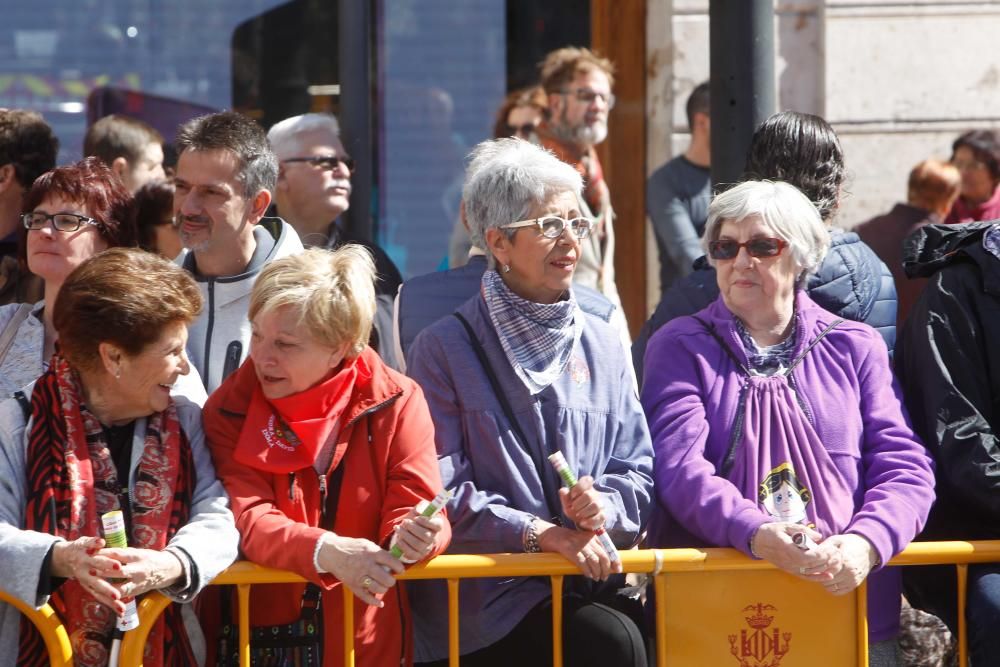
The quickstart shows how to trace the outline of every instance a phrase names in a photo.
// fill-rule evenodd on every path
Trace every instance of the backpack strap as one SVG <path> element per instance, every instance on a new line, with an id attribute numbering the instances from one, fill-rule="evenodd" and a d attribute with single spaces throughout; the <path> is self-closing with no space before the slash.
<path id="1" fill-rule="evenodd" d="M 499 381 L 482 345 L 467 319 L 458 312 L 454 312 L 453 316 L 459 320 L 467 332 L 472 346 L 488 378 L 494 394 L 500 403 L 503 411 L 514 433 L 515 439 L 520 447 L 529 455 L 539 476 L 545 497 L 547 508 L 554 523 L 559 523 L 561 504 L 557 498 L 553 498 L 552 489 L 546 482 L 546 468 L 529 445 L 529 441 L 522 429 L 515 415 L 507 396 L 500 385 Z"/>
<path id="2" fill-rule="evenodd" d="M 835 320 L 824 329 L 793 361 L 789 366 L 787 373 L 790 373 L 805 357 L 813 348 L 835 328 L 844 321 L 843 317 Z"/>
<path id="3" fill-rule="evenodd" d="M 746 366 L 736 355 L 729 346 L 715 330 L 714 326 L 710 325 L 704 320 L 696 315 L 691 316 L 701 324 L 706 331 L 718 342 L 724 351 L 736 365 L 745 375 L 749 376 L 750 372 Z"/>
<path id="4" fill-rule="evenodd" d="M 20 326 L 26 319 L 33 308 L 33 304 L 24 303 L 19 305 L 0 336 L 0 364 L 2 364 L 11 346 Z"/>

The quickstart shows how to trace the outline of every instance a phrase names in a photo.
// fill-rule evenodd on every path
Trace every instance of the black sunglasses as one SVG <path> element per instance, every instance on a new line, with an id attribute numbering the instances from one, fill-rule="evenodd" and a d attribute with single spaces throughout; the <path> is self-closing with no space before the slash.
<path id="1" fill-rule="evenodd" d="M 536 123 L 526 123 L 518 126 L 506 125 L 506 131 L 509 136 L 513 136 L 528 137 L 535 132 L 536 127 Z"/>
<path id="2" fill-rule="evenodd" d="M 339 156 L 334 155 L 330 156 L 295 157 L 286 159 L 281 162 L 286 163 L 305 162 L 323 169 L 328 170 L 336 169 L 339 164 L 343 163 L 349 172 L 353 173 L 355 169 L 355 162 L 353 158 L 346 156 Z"/>
<path id="3" fill-rule="evenodd" d="M 756 258 L 765 258 L 778 256 L 788 244 L 782 239 L 770 237 L 755 238 L 742 243 L 729 239 L 716 240 L 709 243 L 709 256 L 716 260 L 728 260 L 736 258 L 741 248 L 745 248 L 750 256 Z"/>

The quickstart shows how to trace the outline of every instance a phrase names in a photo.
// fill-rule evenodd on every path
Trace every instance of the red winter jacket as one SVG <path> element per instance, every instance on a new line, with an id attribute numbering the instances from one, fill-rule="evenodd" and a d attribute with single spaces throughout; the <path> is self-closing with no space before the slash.
<path id="1" fill-rule="evenodd" d="M 441 488 L 432 421 L 422 391 L 412 380 L 388 368 L 369 347 L 360 356 L 371 372 L 371 380 L 354 388 L 354 395 L 344 411 L 330 470 L 345 465 L 333 531 L 339 535 L 368 539 L 386 548 L 395 526 L 420 499 L 431 499 Z M 342 594 L 339 581 L 332 574 L 317 574 L 313 559 L 317 540 L 323 535 L 318 474 L 309 466 L 292 475 L 248 467 L 232 459 L 257 379 L 250 359 L 212 394 L 204 408 L 204 428 L 218 473 L 230 495 L 244 557 L 257 564 L 292 571 L 323 587 L 324 665 L 329 667 L 342 665 Z M 401 582 L 384 594 L 384 608 L 371 607 L 354 598 L 356 664 L 368 666 L 411 664 L 412 627 L 409 620 L 409 608 Z M 304 584 L 253 585 L 250 610 L 250 625 L 288 624 L 298 619 Z M 432 556 L 444 551 L 450 540 L 450 526 L 446 521 Z"/>

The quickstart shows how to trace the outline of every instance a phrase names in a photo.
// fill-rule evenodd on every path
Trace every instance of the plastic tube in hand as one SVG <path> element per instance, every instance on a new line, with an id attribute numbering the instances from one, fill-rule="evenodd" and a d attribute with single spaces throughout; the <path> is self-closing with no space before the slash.
<path id="1" fill-rule="evenodd" d="M 106 546 L 112 548 L 127 548 L 127 536 L 123 513 L 119 510 L 102 514 L 102 522 Z M 125 611 L 117 620 L 117 629 L 124 632 L 131 630 L 139 626 L 139 621 L 134 598 L 125 605 Z"/>
<path id="2" fill-rule="evenodd" d="M 561 452 L 557 451 L 548 457 L 550 462 L 565 484 L 571 488 L 576 485 L 578 481 L 575 475 L 569 467 L 565 458 Z M 620 562 L 619 552 L 602 526 L 595 530 L 594 532 L 609 558 L 612 563 Z"/>
<path id="3" fill-rule="evenodd" d="M 818 547 L 818 544 L 813 540 L 804 532 L 797 532 L 792 535 L 792 542 L 800 549 L 804 551 Z"/>
<path id="4" fill-rule="evenodd" d="M 452 496 L 452 492 L 443 490 L 437 494 L 434 498 L 421 509 L 418 509 L 418 514 L 427 518 L 432 518 L 442 510 Z M 390 550 L 390 554 L 397 559 L 402 560 L 403 554 L 402 550 L 395 542 L 395 535 Z"/>

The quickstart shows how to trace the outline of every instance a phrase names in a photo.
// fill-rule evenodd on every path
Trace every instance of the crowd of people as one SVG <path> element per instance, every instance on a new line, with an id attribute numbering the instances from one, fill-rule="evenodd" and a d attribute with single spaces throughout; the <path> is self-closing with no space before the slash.
<path id="1" fill-rule="evenodd" d="M 649 179 L 647 200 L 662 263 L 660 304 L 633 343 L 614 281 L 614 210 L 595 146 L 605 140 L 614 80 L 612 63 L 586 49 L 566 47 L 545 58 L 537 87 L 511 92 L 498 113 L 494 135 L 470 154 L 447 270 L 406 280 L 379 245 L 352 236 L 341 215 L 348 209 L 353 167 L 334 116 L 315 112 L 283 120 L 269 129 L 231 110 L 194 118 L 177 129 L 170 179 L 164 179 L 162 136 L 139 120 L 110 115 L 89 128 L 82 161 L 56 167 L 57 140 L 38 113 L 0 109 L 0 483 L 0 589 L 30 606 L 52 605 L 68 631 L 76 665 L 106 665 L 121 641 L 120 619 L 136 599 L 155 589 L 175 602 L 152 628 L 144 665 L 237 664 L 237 593 L 208 583 L 238 558 L 299 574 L 306 583 L 257 585 L 251 595 L 252 663 L 261 665 L 340 664 L 344 586 L 356 596 L 354 638 L 358 665 L 448 664 L 448 590 L 441 581 L 397 583 L 406 566 L 443 554 L 552 552 L 580 567 L 561 589 L 567 665 L 645 665 L 653 658 L 648 596 L 625 581 L 616 549 L 730 546 L 834 595 L 847 595 L 867 581 L 870 665 L 903 665 L 898 642 L 902 599 L 936 614 L 952 627 L 966 613 L 973 665 L 991 665 L 1000 650 L 991 622 L 1000 615 L 1000 565 L 971 565 L 967 609 L 955 608 L 955 577 L 919 567 L 905 573 L 885 565 L 914 539 L 995 539 L 1000 442 L 992 424 L 1000 393 L 1000 361 L 989 336 L 1000 324 L 1000 220 L 1000 139 L 990 130 L 973 130 L 956 139 L 950 161 L 926 159 L 910 172 L 906 203 L 847 232 L 837 219 L 848 169 L 834 128 L 817 116 L 787 111 L 768 118 L 753 135 L 742 182 L 711 190 L 709 84 L 697 85 L 687 104 L 692 144 Z M 546 579 L 483 579 L 462 583 L 460 651 L 463 665 L 549 664 L 553 592 Z M 41 635 L 13 607 L 0 603 L 0 660 L 27 666 L 48 663 Z M 110 543 L 101 527 L 105 514 L 124 512 L 128 547 Z M 546 459 L 562 453 L 578 481 L 567 488 Z M 446 489 L 450 494 L 442 512 L 427 504 Z"/>

